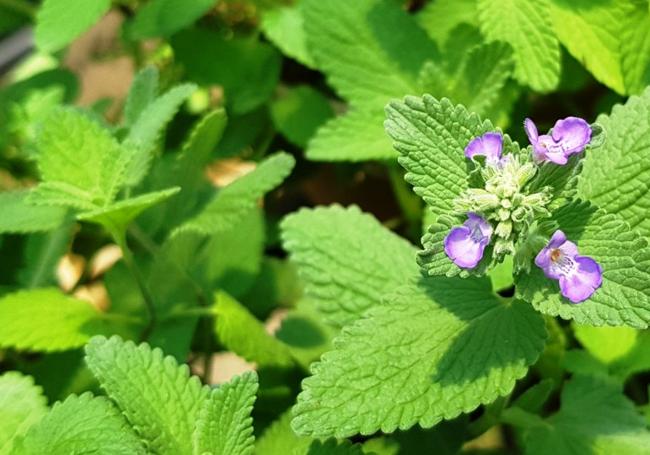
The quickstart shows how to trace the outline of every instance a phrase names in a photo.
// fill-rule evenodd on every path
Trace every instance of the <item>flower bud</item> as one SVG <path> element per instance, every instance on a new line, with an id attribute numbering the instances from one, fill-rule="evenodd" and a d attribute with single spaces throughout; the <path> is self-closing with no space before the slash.
<path id="1" fill-rule="evenodd" d="M 506 239 L 509 237 L 512 232 L 512 222 L 508 220 L 504 221 L 501 221 L 497 226 L 495 232 L 495 234 L 499 237 Z"/>

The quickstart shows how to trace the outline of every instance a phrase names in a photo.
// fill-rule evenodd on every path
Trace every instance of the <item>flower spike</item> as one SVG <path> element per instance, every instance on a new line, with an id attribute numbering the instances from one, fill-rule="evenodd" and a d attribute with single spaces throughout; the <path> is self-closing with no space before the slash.
<path id="1" fill-rule="evenodd" d="M 589 298 L 602 284 L 602 270 L 599 264 L 592 258 L 579 255 L 577 246 L 573 242 L 569 241 L 561 230 L 557 230 L 553 235 L 547 245 L 540 251 L 535 259 L 535 264 L 542 269 L 548 278 L 558 280 L 562 295 L 574 303 L 579 303 Z"/>
<path id="2" fill-rule="evenodd" d="M 455 264 L 462 268 L 471 269 L 477 266 L 483 256 L 485 248 L 489 243 L 493 230 L 491 225 L 482 217 L 474 213 L 467 213 L 468 219 L 462 226 L 452 228 L 444 241 L 444 249 L 446 254 Z"/>

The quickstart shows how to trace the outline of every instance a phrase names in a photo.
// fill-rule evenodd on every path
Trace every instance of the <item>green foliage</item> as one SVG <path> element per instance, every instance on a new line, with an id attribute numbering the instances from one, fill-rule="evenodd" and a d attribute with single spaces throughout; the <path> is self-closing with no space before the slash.
<path id="1" fill-rule="evenodd" d="M 109 10 L 112 3 L 108 0 L 95 0 L 91 1 L 81 0 L 45 0 L 39 10 L 36 18 L 35 39 L 37 47 L 43 52 L 52 52 L 60 50 L 89 28 L 103 15 Z"/>
<path id="2" fill-rule="evenodd" d="M 315 68 L 315 64 L 307 46 L 307 40 L 304 28 L 304 21 L 301 3 L 293 7 L 284 6 L 275 8 L 265 12 L 262 18 L 262 22 L 261 27 L 267 38 L 280 49 L 284 54 L 293 58 L 304 65 L 310 68 Z"/>
<path id="3" fill-rule="evenodd" d="M 237 377 L 213 390 L 199 412 L 198 420 L 194 435 L 194 454 L 245 455 L 252 455 L 254 441 L 252 419 L 251 414 L 258 387 L 258 381 L 256 373 L 245 373 L 244 375 Z"/>
<path id="4" fill-rule="evenodd" d="M 287 411 L 269 426 L 258 440 L 255 449 L 255 455 L 284 455 L 289 454 L 296 455 L 306 453 L 313 439 L 295 434 L 290 425 L 292 417 L 291 411 Z"/>
<path id="5" fill-rule="evenodd" d="M 102 337 L 94 337 L 86 346 L 86 360 L 89 368 L 97 378 L 109 397 L 115 402 L 151 450 L 165 454 L 180 454 L 191 453 L 194 428 L 203 403 L 209 395 L 209 389 L 201 385 L 197 377 L 190 377 L 188 367 L 184 364 L 179 366 L 173 358 L 164 356 L 160 349 L 151 349 L 146 343 L 137 346 L 131 342 L 125 342 L 116 336 L 109 339 Z"/>
<path id="6" fill-rule="evenodd" d="M 265 331 L 264 325 L 253 316 L 248 310 L 227 294 L 220 292 L 216 296 L 213 311 L 215 315 L 215 328 L 219 339 L 224 346 L 247 360 L 253 362 L 262 367 L 268 366 L 287 367 L 294 364 L 289 347 Z"/>
<path id="7" fill-rule="evenodd" d="M 124 108 L 124 122 L 126 126 L 130 127 L 136 122 L 143 112 L 155 99 L 159 90 L 159 73 L 156 67 L 148 66 L 136 74 L 128 93 Z"/>
<path id="8" fill-rule="evenodd" d="M 553 32 L 553 25 L 549 10 L 549 0 L 509 0 L 498 2 L 486 0 L 478 0 L 477 6 L 479 14 L 481 30 L 489 40 L 500 40 L 508 43 L 512 46 L 516 63 L 515 76 L 518 81 L 529 86 L 536 91 L 547 92 L 552 90 L 559 84 L 560 70 L 560 50 L 558 41 Z"/>
<path id="9" fill-rule="evenodd" d="M 30 427 L 40 421 L 47 412 L 46 400 L 42 393 L 42 389 L 34 384 L 33 379 L 16 372 L 6 372 L 0 376 L 0 422 L 0 453 L 7 454 L 11 453 L 14 442 L 22 437 Z"/>
<path id="10" fill-rule="evenodd" d="M 194 22 L 209 10 L 218 0 L 201 0 L 189 2 L 181 0 L 152 0 L 139 10 L 137 14 L 129 25 L 130 39 L 139 39 L 163 36 L 169 36 Z"/>
<path id="11" fill-rule="evenodd" d="M 0 347 L 32 351 L 57 351 L 80 347 L 94 334 L 105 333 L 109 326 L 100 313 L 88 302 L 65 295 L 60 290 L 53 289 L 45 289 L 25 290 L 5 295 L 0 300 L 0 325 L 5 328 L 0 333 Z"/>
<path id="12" fill-rule="evenodd" d="M 293 427 L 297 432 L 322 437 L 330 436 L 345 437 L 359 433 L 368 435 L 380 430 L 386 432 L 407 429 L 417 424 L 427 429 L 443 419 L 450 419 L 511 392 L 516 380 L 522 377 L 541 352 L 546 337 L 543 319 L 527 303 L 514 301 L 506 305 L 490 294 L 490 282 L 485 279 L 446 279 L 438 278 L 403 287 L 367 312 L 364 318 L 345 328 L 335 343 L 335 350 L 324 355 L 319 363 L 312 367 L 313 376 L 303 381 L 303 390 L 294 409 Z"/>
<path id="13" fill-rule="evenodd" d="M 62 224 L 66 213 L 65 208 L 48 206 L 37 206 L 27 203 L 29 192 L 24 190 L 0 192 L 0 210 L 2 213 L 2 218 L 0 218 L 0 232 L 5 233 L 19 233 L 24 234 L 34 232 L 38 232 L 49 231 L 58 227 Z"/>
<path id="14" fill-rule="evenodd" d="M 129 426 L 123 416 L 110 401 L 102 397 L 93 397 L 89 392 L 80 396 L 72 395 L 62 402 L 55 403 L 51 410 L 37 423 L 31 427 L 23 439 L 19 440 L 17 454 L 32 455 L 47 453 L 58 455 L 68 455 L 74 453 L 118 453 L 141 454 L 147 453 L 142 442 Z"/>
<path id="15" fill-rule="evenodd" d="M 73 224 L 70 219 L 66 219 L 66 221 L 58 228 L 47 233 L 33 234 L 27 237 L 24 250 L 23 265 L 18 271 L 17 278 L 20 285 L 28 289 L 32 289 L 56 284 L 55 270 L 60 259 L 68 250 L 73 234 Z"/>
<path id="16" fill-rule="evenodd" d="M 646 236 L 650 236 L 650 222 L 645 215 L 650 206 L 650 194 L 646 192 L 645 187 L 650 180 L 650 168 L 644 162 L 650 148 L 650 90 L 646 90 L 643 95 L 630 97 L 626 104 L 614 106 L 611 115 L 600 115 L 597 120 L 602 126 L 607 135 L 605 145 L 587 154 L 579 180 L 578 193 L 581 197 L 612 213 L 618 214 L 631 226 Z"/>
<path id="17" fill-rule="evenodd" d="M 435 0 L 437 1 L 427 3 L 417 16 L 417 20 L 420 25 L 439 46 L 443 46 L 447 41 L 453 29 L 462 24 L 478 25 L 476 14 L 477 0 Z"/>
<path id="18" fill-rule="evenodd" d="M 334 324 L 342 326 L 357 319 L 368 309 L 376 305 L 386 293 L 418 276 L 418 270 L 414 260 L 416 251 L 409 243 L 381 226 L 375 218 L 360 211 L 357 207 L 343 208 L 338 205 L 327 208 L 304 209 L 286 218 L 282 224 L 283 247 L 290 252 L 292 260 L 297 264 L 300 277 L 304 282 L 307 296 L 314 300 L 319 310 Z"/>
<path id="19" fill-rule="evenodd" d="M 650 321 L 650 303 L 649 290 L 646 284 L 650 278 L 648 264 L 650 253 L 647 240 L 631 229 L 628 224 L 619 217 L 594 208 L 587 203 L 574 202 L 557 211 L 554 217 L 562 231 L 579 246 L 581 254 L 594 258 L 601 265 L 603 272 L 603 286 L 590 297 L 587 305 L 572 305 L 560 295 L 556 283 L 547 279 L 539 267 L 534 267 L 529 274 L 521 274 L 516 281 L 518 294 L 541 312 L 566 319 L 572 319 L 579 323 L 597 326 L 608 325 L 612 326 L 625 325 L 645 329 Z"/>

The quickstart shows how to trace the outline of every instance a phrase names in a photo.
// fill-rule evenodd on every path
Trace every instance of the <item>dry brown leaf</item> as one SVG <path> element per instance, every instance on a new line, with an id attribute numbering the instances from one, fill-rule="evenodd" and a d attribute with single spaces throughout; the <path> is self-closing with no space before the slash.
<path id="1" fill-rule="evenodd" d="M 84 272 L 86 261 L 84 257 L 73 253 L 68 253 L 60 259 L 56 269 L 56 277 L 60 288 L 65 292 L 70 292 L 76 286 Z"/>
<path id="2" fill-rule="evenodd" d="M 224 187 L 240 177 L 247 174 L 255 169 L 257 163 L 249 161 L 245 161 L 238 158 L 229 158 L 216 161 L 209 165 L 207 169 L 207 177 L 216 187 Z"/>
<path id="3" fill-rule="evenodd" d="M 122 250 L 115 244 L 109 244 L 99 249 L 93 256 L 90 261 L 90 277 L 94 279 L 108 271 L 112 266 L 122 258 Z"/>

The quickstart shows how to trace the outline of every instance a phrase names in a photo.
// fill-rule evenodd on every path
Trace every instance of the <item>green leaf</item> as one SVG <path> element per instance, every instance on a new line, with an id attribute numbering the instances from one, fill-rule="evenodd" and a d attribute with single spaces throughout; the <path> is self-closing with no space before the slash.
<path id="1" fill-rule="evenodd" d="M 135 186 L 143 179 L 150 167 L 153 151 L 163 132 L 164 128 L 171 120 L 179 110 L 182 104 L 197 88 L 194 84 L 182 84 L 173 88 L 146 106 L 130 128 L 128 134 L 122 143 L 128 150 L 132 151 L 131 162 L 125 176 L 125 185 L 130 186 Z"/>
<path id="2" fill-rule="evenodd" d="M 294 167 L 295 161 L 293 157 L 286 153 L 281 152 L 270 156 L 263 161 L 251 172 L 239 178 L 219 191 L 198 214 L 181 225 L 174 231 L 174 235 L 183 232 L 195 232 L 205 235 L 211 235 L 229 229 L 234 226 L 254 207 L 263 195 L 277 186 L 286 178 Z"/>
<path id="3" fill-rule="evenodd" d="M 574 202 L 558 210 L 553 216 L 559 227 L 571 241 L 577 244 L 581 255 L 591 257 L 599 263 L 603 271 L 603 284 L 589 299 L 575 306 L 561 296 L 557 281 L 546 278 L 540 268 L 532 267 L 531 273 L 519 275 L 516 280 L 517 293 L 524 299 L 532 303 L 535 308 L 543 313 L 567 319 L 572 319 L 579 323 L 597 326 L 608 325 L 612 326 L 625 325 L 638 328 L 647 328 L 650 321 L 650 267 L 650 250 L 647 240 L 631 229 L 627 223 L 617 216 L 595 208 L 586 203 Z"/>
<path id="4" fill-rule="evenodd" d="M 43 182 L 30 195 L 26 202 L 42 205 L 64 205 L 88 210 L 111 203 L 124 182 L 126 166 L 129 160 L 127 153 L 104 128 L 79 111 L 69 108 L 59 108 L 54 110 L 42 127 L 37 142 L 39 150 L 38 159 L 38 166 Z"/>
<path id="5" fill-rule="evenodd" d="M 209 453 L 223 455 L 249 455 L 253 453 L 254 436 L 253 431 L 253 421 L 251 414 L 258 387 L 257 373 L 249 372 L 235 378 L 213 390 L 208 398 L 204 403 L 200 411 L 194 435 L 194 453 L 198 455 Z"/>
<path id="6" fill-rule="evenodd" d="M 40 421 L 47 411 L 46 399 L 43 395 L 41 387 L 35 385 L 32 378 L 15 371 L 10 371 L 0 375 L 0 422 L 0 454 L 10 454 L 15 441 L 23 436 L 31 426 Z"/>
<path id="7" fill-rule="evenodd" d="M 602 454 L 650 454 L 650 433 L 647 429 L 643 418 L 637 413 L 632 402 L 624 396 L 619 386 L 603 379 L 576 375 L 565 387 L 561 397 L 561 407 L 559 411 L 545 420 L 543 424 L 533 427 L 525 437 L 526 454 L 539 455 L 552 453 L 560 455 L 582 455 L 587 453 Z"/>
<path id="8" fill-rule="evenodd" d="M 305 284 L 305 294 L 314 300 L 319 310 L 325 314 L 330 322 L 342 326 L 357 319 L 368 309 L 376 305 L 387 291 L 391 291 L 419 274 L 415 259 L 415 248 L 405 240 L 385 228 L 371 215 L 362 213 L 356 206 L 345 208 L 336 205 L 327 208 L 303 209 L 285 218 L 281 225 L 284 248 L 290 253 L 292 259 L 298 266 L 299 275 Z"/>
<path id="9" fill-rule="evenodd" d="M 588 152 L 583 160 L 583 168 L 578 183 L 578 193 L 581 197 L 590 201 L 609 212 L 618 214 L 635 229 L 650 237 L 650 219 L 645 215 L 650 208 L 650 193 L 645 189 L 650 183 L 650 168 L 647 157 L 650 152 L 650 88 L 640 96 L 631 96 L 625 105 L 616 105 L 610 115 L 600 115 L 597 120 L 607 135 L 605 143 L 597 149 Z"/>
<path id="10" fill-rule="evenodd" d="M 110 0 L 95 0 L 91 1 L 83 0 L 45 0 L 39 10 L 36 18 L 35 39 L 37 47 L 43 52 L 50 53 L 60 50 L 98 21 L 110 8 L 111 4 Z"/>
<path id="11" fill-rule="evenodd" d="M 464 148 L 474 137 L 495 129 L 489 121 L 482 121 L 476 114 L 470 113 L 461 105 L 455 105 L 445 98 L 438 100 L 425 94 L 422 98 L 408 97 L 402 102 L 392 101 L 386 108 L 387 119 L 385 125 L 386 130 L 393 140 L 395 149 L 401 154 L 398 161 L 407 171 L 405 178 L 414 188 L 415 193 L 424 199 L 437 216 L 452 210 L 454 200 L 467 186 L 468 162 L 463 153 Z M 509 139 L 506 135 L 505 140 L 506 151 L 509 146 Z"/>
<path id="12" fill-rule="evenodd" d="M 333 116 L 333 110 L 326 98 L 318 91 L 307 85 L 302 85 L 290 89 L 281 97 L 273 102 L 270 107 L 271 117 L 277 129 L 291 142 L 300 147 L 305 147 L 308 141 L 312 137 L 319 126 Z"/>
<path id="13" fill-rule="evenodd" d="M 257 439 L 254 453 L 257 455 L 299 455 L 306 454 L 312 441 L 312 438 L 297 435 L 292 429 L 290 424 L 292 417 L 291 410 L 285 412 L 265 430 L 263 434 Z"/>
<path id="14" fill-rule="evenodd" d="M 151 0 L 138 10 L 133 20 L 128 27 L 129 37 L 134 40 L 141 40 L 146 38 L 161 37 L 166 37 L 190 25 L 206 13 L 219 0 L 196 0 L 189 2 L 182 0 Z"/>
<path id="15" fill-rule="evenodd" d="M 110 398 L 115 402 L 153 452 L 168 454 L 191 454 L 193 430 L 199 414 L 199 410 L 210 390 L 202 385 L 197 377 L 190 377 L 188 365 L 179 365 L 172 357 L 165 357 L 160 349 L 152 349 L 146 344 L 136 345 L 132 342 L 124 342 L 118 337 L 107 338 L 94 336 L 86 346 L 86 363 Z"/>
<path id="16" fill-rule="evenodd" d="M 273 336 L 267 333 L 263 324 L 259 321 L 241 304 L 225 293 L 220 291 L 216 296 L 213 311 L 215 315 L 215 328 L 217 336 L 222 344 L 227 348 L 245 359 L 264 367 L 268 366 L 275 367 L 289 367 L 295 364 L 288 346 Z"/>
<path id="17" fill-rule="evenodd" d="M 582 63 L 596 79 L 621 94 L 626 93 L 621 66 L 621 25 L 624 21 L 623 12 L 623 2 L 616 0 L 607 0 L 595 2 L 590 0 L 551 0 L 549 4 L 551 18 L 555 33 L 558 39 L 574 58 Z"/>
<path id="18" fill-rule="evenodd" d="M 147 106 L 153 102 L 158 94 L 159 84 L 159 74 L 158 69 L 154 66 L 147 66 L 136 74 L 128 93 L 124 108 L 124 125 L 130 128 L 135 123 Z"/>
<path id="19" fill-rule="evenodd" d="M 308 46 L 319 68 L 327 75 L 328 81 L 340 95 L 356 107 L 363 106 L 382 107 L 389 99 L 415 93 L 418 87 L 417 80 L 420 69 L 425 60 L 436 56 L 436 46 L 415 22 L 397 3 L 378 0 L 359 0 L 352 2 L 344 0 L 306 0 L 302 3 Z"/>
<path id="20" fill-rule="evenodd" d="M 277 7 L 263 13 L 261 27 L 266 37 L 286 55 L 296 60 L 309 68 L 315 69 L 316 65 L 307 47 L 307 40 L 304 25 L 304 21 L 301 3 L 296 4 L 298 5 Z"/>
<path id="21" fill-rule="evenodd" d="M 65 295 L 57 289 L 49 289 L 25 290 L 5 295 L 0 300 L 0 326 L 4 328 L 0 333 L 0 347 L 9 347 L 21 350 L 50 352 L 76 348 L 83 345 L 94 334 L 105 333 L 108 328 L 100 313 L 88 302 Z"/>
<path id="22" fill-rule="evenodd" d="M 560 50 L 558 41 L 553 31 L 553 25 L 549 11 L 549 0 L 507 0 L 496 2 L 489 0 L 478 0 L 477 6 L 481 30 L 488 39 L 506 42 L 512 46 L 516 63 L 515 76 L 518 81 L 540 92 L 548 92 L 552 90 L 558 85 L 560 78 Z"/>
<path id="23" fill-rule="evenodd" d="M 147 452 L 141 441 L 132 430 L 120 412 L 110 401 L 103 397 L 93 397 L 91 393 L 86 393 L 80 396 L 71 395 L 65 401 L 55 403 L 50 412 L 28 431 L 25 437 L 19 444 L 19 454 L 39 455 L 45 453 L 57 455 L 64 455 L 80 453 L 111 453 L 146 454 Z"/>
<path id="24" fill-rule="evenodd" d="M 650 13 L 648 9 L 648 2 L 644 0 L 630 0 L 623 2 L 625 7 L 623 11 L 625 20 L 620 33 L 621 45 L 621 57 L 623 77 L 627 93 L 632 94 L 641 93 L 650 83 Z"/>
<path id="25" fill-rule="evenodd" d="M 416 16 L 418 23 L 439 46 L 443 46 L 447 41 L 452 30 L 460 24 L 478 25 L 476 14 L 477 0 L 435 0 L 437 1 L 427 3 Z"/>
<path id="26" fill-rule="evenodd" d="M 380 430 L 385 433 L 407 429 L 417 424 L 428 429 L 443 419 L 451 419 L 508 394 L 543 350 L 546 334 L 543 318 L 526 303 L 518 301 L 505 302 L 492 295 L 490 282 L 486 279 L 439 278 L 426 280 L 417 285 L 407 285 L 385 298 L 383 304 L 376 305 L 352 325 L 345 327 L 335 343 L 335 350 L 325 354 L 312 368 L 313 375 L 302 382 L 303 389 L 294 408 L 293 428 L 300 434 L 307 434 L 317 437 L 347 437 L 357 434 L 368 435 Z"/>
<path id="27" fill-rule="evenodd" d="M 364 453 L 361 445 L 352 443 L 346 440 L 340 441 L 333 439 L 329 439 L 324 441 L 314 440 L 310 445 L 306 453 L 308 455 L 363 455 Z"/>
<path id="28" fill-rule="evenodd" d="M 579 325 L 574 325 L 575 336 L 590 354 L 598 360 L 609 367 L 611 374 L 624 380 L 631 375 L 636 373 L 650 370 L 650 331 L 641 331 L 627 327 L 595 327 Z"/>
<path id="29" fill-rule="evenodd" d="M 0 193 L 0 211 L 3 215 L 0 219 L 0 232 L 5 233 L 24 234 L 28 233 L 49 231 L 58 227 L 63 223 L 67 209 L 61 207 L 43 206 L 34 205 L 28 203 L 27 198 L 30 192 L 26 190 L 18 190 L 16 191 L 9 191 Z"/>
<path id="30" fill-rule="evenodd" d="M 101 208 L 87 212 L 83 212 L 76 217 L 80 220 L 90 222 L 104 226 L 109 232 L 116 233 L 123 233 L 129 224 L 145 210 L 166 200 L 181 190 L 180 186 L 164 190 L 145 194 L 135 197 L 118 201 Z"/>

